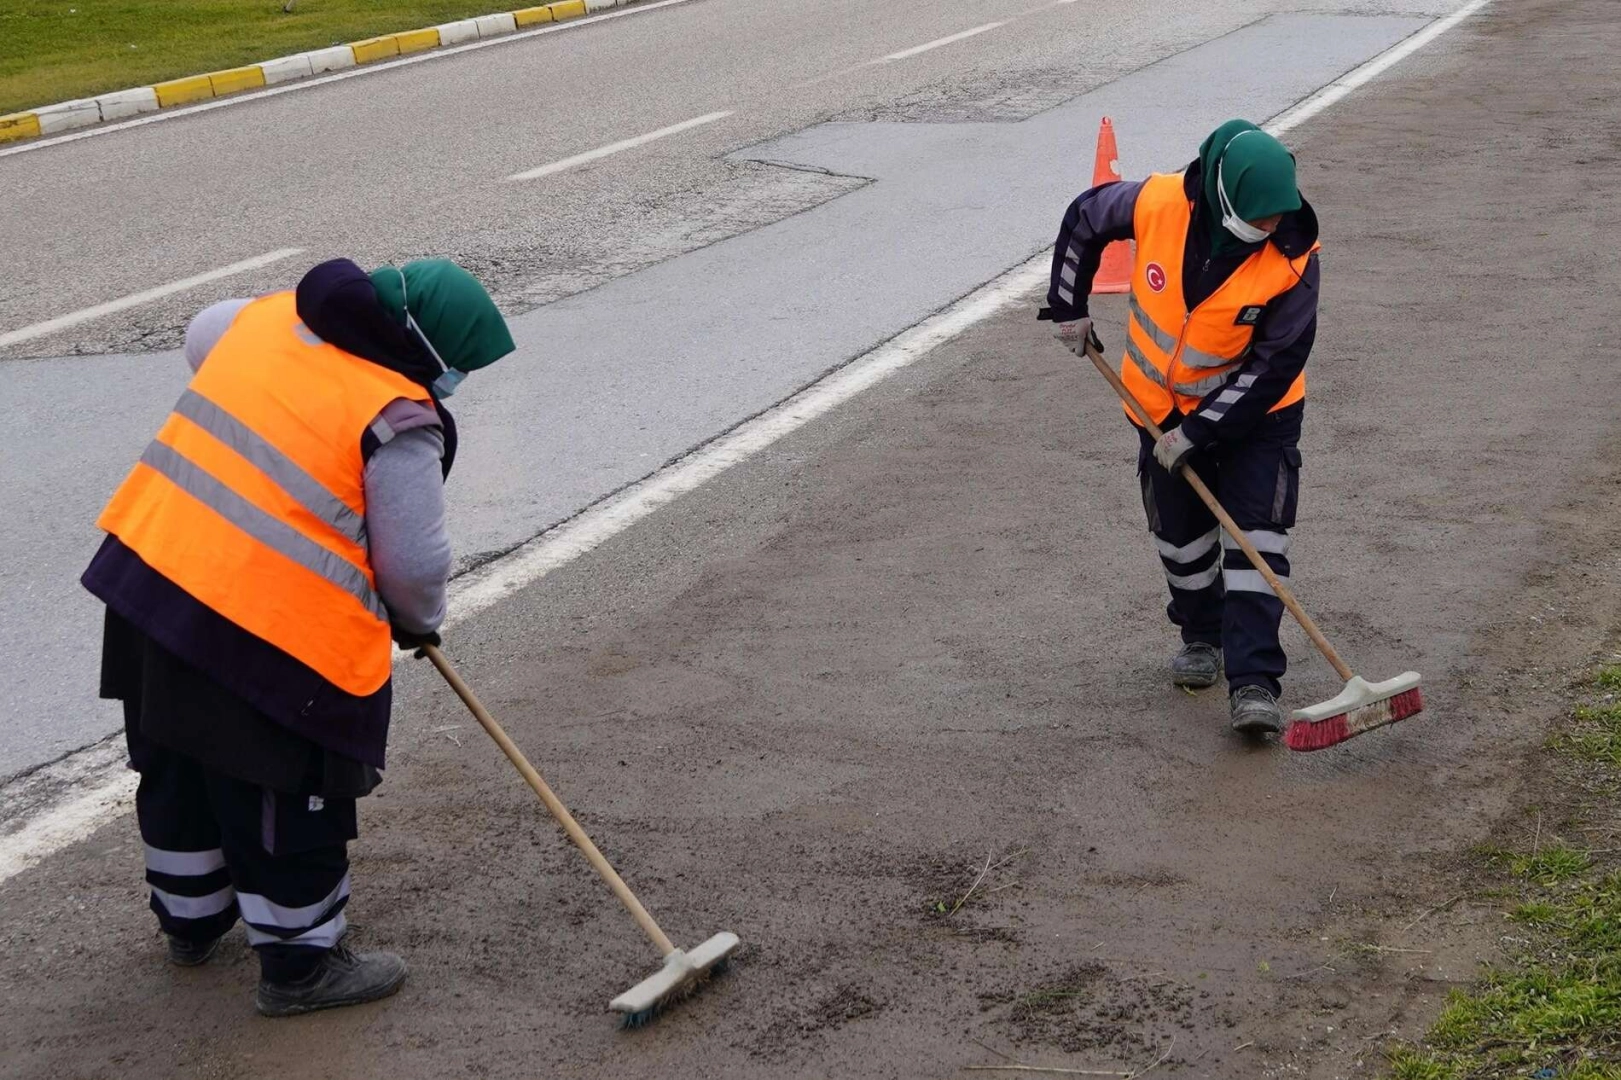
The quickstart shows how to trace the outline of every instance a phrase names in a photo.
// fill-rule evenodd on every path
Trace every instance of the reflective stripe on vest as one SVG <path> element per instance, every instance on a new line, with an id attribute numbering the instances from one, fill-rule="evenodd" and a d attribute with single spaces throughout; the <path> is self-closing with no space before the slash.
<path id="1" fill-rule="evenodd" d="M 1247 357 L 1254 333 L 1253 324 L 1241 320 L 1245 308 L 1262 307 L 1297 284 L 1309 254 L 1293 261 L 1269 243 L 1245 260 L 1214 292 L 1188 313 L 1182 294 L 1183 260 L 1192 211 L 1180 174 L 1156 174 L 1143 183 L 1134 212 L 1135 255 L 1126 354 L 1121 376 L 1156 422 L 1163 421 L 1174 409 L 1190 415 L 1204 397 L 1221 388 Z M 1303 399 L 1305 390 L 1303 373 L 1273 408 L 1282 409 Z"/>
<path id="2" fill-rule="evenodd" d="M 1231 378 L 1231 370 L 1191 381 L 1179 382 L 1175 385 L 1176 392 L 1180 395 L 1201 398 L 1223 385 Z"/>
<path id="3" fill-rule="evenodd" d="M 152 568 L 218 614 L 298 660 L 345 693 L 369 697 L 388 681 L 392 649 L 386 609 L 378 595 L 367 548 L 361 436 L 393 399 L 431 401 L 424 388 L 393 372 L 319 341 L 299 323 L 292 293 L 255 300 L 237 315 L 98 522 Z"/>
<path id="4" fill-rule="evenodd" d="M 1128 334 L 1126 345 L 1126 355 L 1136 366 L 1143 376 L 1155 383 L 1162 388 L 1166 387 L 1164 377 L 1145 356 Z"/>
<path id="5" fill-rule="evenodd" d="M 1129 298 L 1131 314 L 1149 337 L 1161 350 L 1169 354 L 1177 349 L 1177 337 L 1162 330 L 1145 312 L 1134 294 Z M 1185 366 L 1194 367 L 1216 367 L 1225 366 L 1233 361 L 1202 352 L 1189 346 L 1184 346 L 1180 359 Z"/>
<path id="6" fill-rule="evenodd" d="M 182 395 L 174 411 L 192 421 L 260 469 L 316 516 L 324 520 L 336 530 L 363 547 L 366 539 L 364 517 L 347 506 L 289 458 L 229 414 L 188 388 Z"/>
<path id="7" fill-rule="evenodd" d="M 254 539 L 322 577 L 358 600 L 374 615 L 386 621 L 387 614 L 367 575 L 346 560 L 322 547 L 237 494 L 210 474 L 162 442 L 154 441 L 141 456 L 141 462 L 167 478 L 178 487 Z"/>

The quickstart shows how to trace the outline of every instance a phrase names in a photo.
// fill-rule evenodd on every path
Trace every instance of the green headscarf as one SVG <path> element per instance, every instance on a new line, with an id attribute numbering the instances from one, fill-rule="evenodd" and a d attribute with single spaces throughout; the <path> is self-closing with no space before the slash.
<path id="1" fill-rule="evenodd" d="M 403 320 L 407 305 L 414 320 L 448 367 L 467 373 L 487 366 L 516 348 L 505 321 L 485 289 L 472 274 L 446 258 L 412 261 L 401 268 L 385 265 L 369 275 L 382 305 L 397 319 Z"/>
<path id="2" fill-rule="evenodd" d="M 1222 225 L 1222 210 L 1217 188 L 1218 173 L 1224 183 L 1226 195 L 1238 217 L 1248 222 L 1299 210 L 1303 203 L 1297 187 L 1295 158 L 1280 141 L 1246 120 L 1231 120 L 1217 128 L 1200 146 L 1204 198 L 1209 211 L 1215 252 L 1228 252 L 1247 245 Z"/>

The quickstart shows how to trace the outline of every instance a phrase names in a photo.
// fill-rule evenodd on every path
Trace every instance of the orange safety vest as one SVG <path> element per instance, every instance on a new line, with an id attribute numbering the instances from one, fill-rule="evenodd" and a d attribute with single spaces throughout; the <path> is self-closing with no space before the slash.
<path id="1" fill-rule="evenodd" d="M 391 677 L 391 643 L 388 614 L 378 594 L 367 550 L 361 437 L 394 399 L 432 400 L 424 388 L 404 376 L 325 343 L 300 323 L 291 291 L 257 299 L 239 313 L 183 393 L 175 409 L 100 517 L 97 525 L 135 552 L 144 562 L 216 613 L 300 661 L 349 695 L 369 696 Z"/>
<path id="2" fill-rule="evenodd" d="M 1182 174 L 1153 174 L 1143 184 L 1133 213 L 1136 250 L 1130 299 L 1130 319 L 1121 379 L 1158 424 L 1175 409 L 1188 416 L 1206 394 L 1221 386 L 1246 357 L 1261 308 L 1299 282 L 1311 253 L 1291 260 L 1269 242 L 1252 255 L 1210 296 L 1188 312 L 1183 293 L 1183 259 L 1193 208 L 1185 193 Z M 1272 411 L 1295 404 L 1306 396 L 1303 371 Z M 1135 424 L 1137 419 L 1128 406 L 1127 414 Z"/>

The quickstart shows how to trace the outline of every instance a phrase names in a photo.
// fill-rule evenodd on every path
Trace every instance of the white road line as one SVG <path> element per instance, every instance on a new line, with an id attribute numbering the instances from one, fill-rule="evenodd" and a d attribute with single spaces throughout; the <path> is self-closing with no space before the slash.
<path id="1" fill-rule="evenodd" d="M 261 268 L 302 253 L 302 248 L 285 248 L 211 271 L 80 310 L 69 314 L 0 334 L 0 348 L 38 338 L 108 315 L 157 300 L 210 282 Z"/>
<path id="2" fill-rule="evenodd" d="M 1005 25 L 1005 20 L 986 24 L 885 56 L 883 61 L 899 61 L 947 45 L 954 43 Z"/>
<path id="3" fill-rule="evenodd" d="M 695 0 L 656 0 L 634 6 L 505 35 L 487 40 L 431 50 L 407 57 L 359 66 L 329 75 L 288 83 L 280 86 L 146 115 L 130 120 L 97 126 L 0 150 L 0 158 L 108 134 L 127 129 L 254 101 L 457 55 L 476 50 L 509 44 L 548 34 L 569 31 L 615 19 L 638 15 L 655 10 L 690 3 Z"/>
<path id="4" fill-rule="evenodd" d="M 1430 24 L 1272 119 L 1262 128 L 1275 136 L 1281 135 L 1322 112 L 1404 59 L 1423 48 L 1467 18 L 1485 8 L 1491 0 L 1470 0 L 1458 10 Z"/>
<path id="5" fill-rule="evenodd" d="M 1042 251 L 979 290 L 700 449 L 526 543 L 507 556 L 457 580 L 451 589 L 449 627 L 459 625 L 548 573 L 568 564 L 678 498 L 923 356 L 947 340 L 1000 311 L 1040 284 L 1050 271 L 1050 255 Z M 70 801 L 29 814 L 17 829 L 0 837 L 0 883 L 111 821 L 127 804 L 134 780 L 122 771 Z M 1275 134 L 1297 126 L 1485 6 L 1487 0 L 1475 0 L 1276 117 L 1267 128 Z M 48 768 L 60 771 L 116 742 L 115 737 Z M 0 796 L 10 802 L 14 785 L 6 785 Z M 1343 86 L 1346 90 L 1327 100 L 1327 91 Z"/>
<path id="6" fill-rule="evenodd" d="M 138 777 L 127 766 L 122 732 L 46 766 L 3 788 L 7 803 L 28 804 L 63 793 L 68 797 L 42 812 L 26 817 L 19 828 L 0 837 L 0 883 L 5 881 L 58 850 L 86 837 L 96 828 L 120 814 L 132 804 Z"/>
<path id="7" fill-rule="evenodd" d="M 451 625 L 467 620 L 522 588 L 583 555 L 679 498 L 914 362 L 968 328 L 1017 303 L 1050 272 L 1051 256 L 1044 252 L 726 434 L 516 549 L 508 556 L 458 580 L 451 598 Z"/>
<path id="8" fill-rule="evenodd" d="M 720 111 L 707 114 L 641 135 L 623 140 L 507 177 L 508 181 L 527 181 L 552 175 L 688 130 L 720 120 L 733 114 L 729 111 Z"/>

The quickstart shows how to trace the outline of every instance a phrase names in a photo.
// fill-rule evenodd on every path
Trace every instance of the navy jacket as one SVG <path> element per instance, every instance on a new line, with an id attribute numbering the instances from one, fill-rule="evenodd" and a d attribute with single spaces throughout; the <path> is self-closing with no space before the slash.
<path id="1" fill-rule="evenodd" d="M 1315 339 L 1320 276 L 1318 258 L 1313 254 L 1297 284 L 1269 303 L 1258 321 L 1249 353 L 1225 384 L 1210 391 L 1193 414 L 1181 419 L 1182 430 L 1196 447 L 1245 440 L 1252 428 L 1279 402 L 1305 366 Z M 1092 188 L 1078 196 L 1067 210 L 1055 245 L 1046 316 L 1062 323 L 1088 316 L 1088 299 L 1104 246 L 1113 241 L 1133 239 L 1135 206 L 1143 182 L 1117 182 Z M 1184 190 L 1195 208 L 1184 249 L 1182 292 L 1189 311 L 1214 293 L 1260 245 L 1249 245 L 1218 256 L 1211 253 L 1211 213 L 1202 195 L 1202 165 L 1196 160 L 1184 171 Z M 1319 231 L 1316 213 L 1305 200 L 1300 210 L 1285 216 L 1268 242 L 1292 259 L 1308 253 L 1317 240 Z M 1067 254 L 1076 266 L 1075 285 L 1071 290 L 1059 276 Z M 1239 398 L 1207 411 L 1206 405 L 1228 390 L 1242 393 Z M 1236 385 L 1239 375 L 1255 375 L 1257 379 L 1241 392 Z"/>

